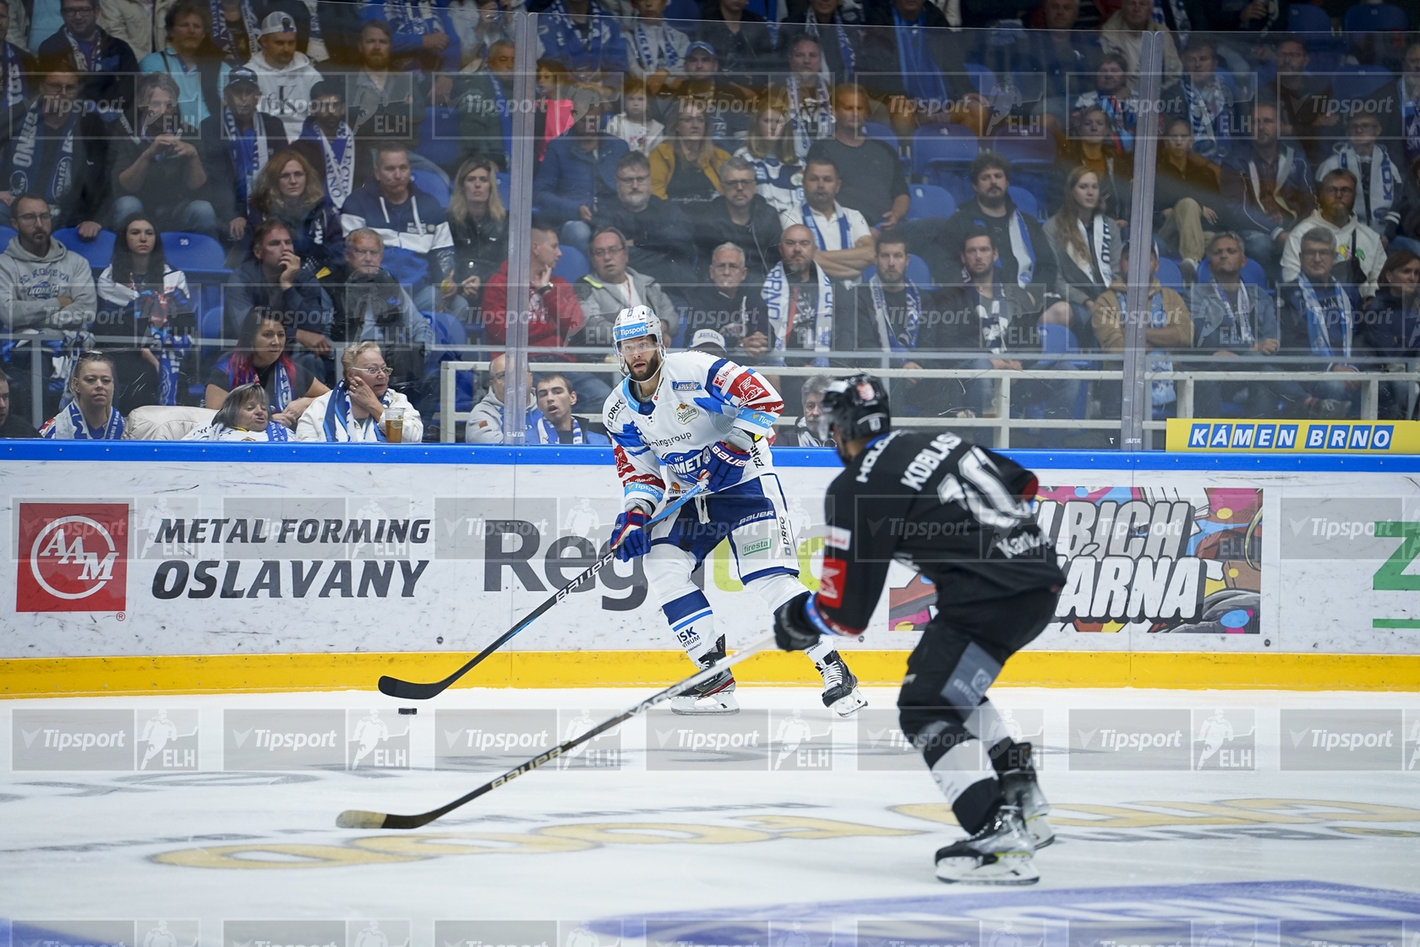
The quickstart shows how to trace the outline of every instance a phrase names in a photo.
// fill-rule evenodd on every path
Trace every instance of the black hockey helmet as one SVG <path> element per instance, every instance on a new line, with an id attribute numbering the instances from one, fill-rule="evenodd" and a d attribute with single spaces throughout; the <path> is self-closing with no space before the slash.
<path id="1" fill-rule="evenodd" d="M 822 411 L 818 424 L 820 440 L 827 441 L 831 428 L 837 428 L 837 439 L 840 444 L 859 438 L 871 438 L 885 433 L 891 428 L 891 416 L 888 393 L 881 380 L 871 374 L 859 374 L 834 380 L 823 394 Z"/>

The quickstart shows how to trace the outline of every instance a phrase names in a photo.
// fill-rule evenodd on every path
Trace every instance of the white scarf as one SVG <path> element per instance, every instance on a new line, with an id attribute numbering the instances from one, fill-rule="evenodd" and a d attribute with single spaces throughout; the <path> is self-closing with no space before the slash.
<path id="1" fill-rule="evenodd" d="M 803 106 L 798 77 L 790 72 L 787 78 L 787 90 L 790 101 L 790 118 L 794 134 L 796 152 L 801 161 L 806 155 L 814 141 L 829 138 L 832 134 L 834 120 L 830 95 L 825 82 L 820 77 L 817 82 L 817 97 L 813 101 L 812 116 Z"/>
<path id="2" fill-rule="evenodd" d="M 1252 302 L 1246 284 L 1240 282 L 1238 289 L 1238 305 L 1236 312 L 1229 301 L 1227 292 L 1219 283 L 1213 281 L 1214 290 L 1234 331 L 1230 337 L 1223 340 L 1224 344 L 1235 344 L 1251 346 L 1256 342 L 1252 324 Z"/>
<path id="3" fill-rule="evenodd" d="M 337 129 L 336 138 L 343 146 L 342 155 L 337 158 L 331 141 L 313 119 L 307 118 L 302 139 L 313 139 L 319 142 L 325 162 L 325 177 L 328 197 L 335 208 L 342 208 L 352 192 L 357 148 L 353 133 L 347 124 L 342 120 Z"/>
<path id="4" fill-rule="evenodd" d="M 1365 204 L 1355 208 L 1357 217 L 1375 226 L 1380 224 L 1395 202 L 1397 181 L 1402 180 L 1402 172 L 1389 157 L 1382 145 L 1378 143 L 1374 146 L 1369 161 L 1370 182 L 1368 191 L 1357 195 Z M 1359 183 L 1362 178 L 1360 170 L 1367 160 L 1358 155 L 1350 143 L 1339 143 L 1334 147 L 1335 157 L 1324 164 L 1319 171 L 1319 179 L 1333 167 L 1353 171 Z"/>
<path id="5" fill-rule="evenodd" d="M 783 264 L 779 262 L 766 278 L 761 295 L 765 303 L 775 352 L 781 355 L 785 352 L 793 325 L 789 318 L 790 293 Z M 832 339 L 833 307 L 833 287 L 830 279 L 821 268 L 813 265 L 818 284 L 817 305 L 814 315 L 813 348 L 821 356 L 813 361 L 815 365 L 826 365 L 828 360 L 824 356 L 829 351 Z M 803 318 L 803 313 L 796 313 L 795 318 Z"/>
<path id="6" fill-rule="evenodd" d="M 650 74 L 656 72 L 663 65 L 668 72 L 673 73 L 677 72 L 682 58 L 673 41 L 671 29 L 663 23 L 650 26 L 638 22 L 633 30 L 634 50 L 638 63 L 645 73 Z M 659 30 L 660 44 L 653 43 L 650 35 L 652 30 Z"/>
<path id="7" fill-rule="evenodd" d="M 1066 242 L 1067 254 L 1071 260 L 1085 272 L 1097 274 L 1102 282 L 1097 284 L 1102 291 L 1113 283 L 1110 235 L 1106 215 L 1102 213 L 1096 213 L 1088 226 L 1082 221 L 1077 220 L 1076 226 L 1090 251 L 1091 259 L 1081 259 L 1077 247 L 1071 242 Z"/>

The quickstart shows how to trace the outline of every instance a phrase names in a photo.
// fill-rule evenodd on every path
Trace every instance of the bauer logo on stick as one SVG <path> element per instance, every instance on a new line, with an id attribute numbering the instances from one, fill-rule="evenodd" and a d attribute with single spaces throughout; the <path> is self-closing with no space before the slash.
<path id="1" fill-rule="evenodd" d="M 64 503 L 20 503 L 16 595 L 16 612 L 114 612 L 126 609 L 129 505 L 123 503 L 68 504 Z"/>

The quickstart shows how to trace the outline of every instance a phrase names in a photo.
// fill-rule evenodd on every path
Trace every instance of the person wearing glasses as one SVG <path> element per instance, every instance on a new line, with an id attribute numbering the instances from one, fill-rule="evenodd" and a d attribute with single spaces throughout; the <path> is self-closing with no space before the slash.
<path id="1" fill-rule="evenodd" d="M 780 261 L 779 246 L 782 229 L 778 209 L 758 188 L 756 167 L 742 151 L 722 163 L 719 170 L 720 196 L 702 207 L 697 217 L 695 231 L 701 260 L 709 259 L 716 248 L 727 242 L 737 245 L 743 251 L 748 281 L 760 283 Z"/>
<path id="2" fill-rule="evenodd" d="M 334 389 L 316 399 L 297 424 L 296 437 L 297 441 L 356 442 L 387 442 L 392 419 L 384 416 L 391 409 L 402 409 L 401 435 L 397 440 L 406 443 L 420 443 L 423 437 L 423 426 L 419 413 L 404 395 L 388 387 L 391 371 L 377 342 L 366 341 L 347 347 L 341 357 L 343 376 Z"/>
<path id="3" fill-rule="evenodd" d="M 1303 268 L 1301 252 L 1304 235 L 1319 226 L 1334 235 L 1335 251 L 1331 274 L 1342 283 L 1356 287 L 1362 303 L 1377 295 L 1379 276 L 1387 257 L 1380 234 L 1358 218 L 1354 211 L 1358 188 L 1358 176 L 1350 169 L 1338 168 L 1327 173 L 1317 185 L 1317 208 L 1311 215 L 1299 221 L 1292 229 L 1284 247 L 1281 259 L 1282 282 L 1296 281 Z"/>
<path id="4" fill-rule="evenodd" d="M 97 351 L 85 351 L 77 357 L 67 383 L 68 404 L 40 428 L 40 436 L 49 439 L 70 439 L 117 440 L 123 437 L 125 422 L 115 407 L 116 375 L 112 357 Z"/>
<path id="5" fill-rule="evenodd" d="M 695 254 L 694 233 L 690 219 L 679 206 L 650 194 L 650 163 L 644 154 L 632 150 L 618 160 L 616 170 L 616 199 L 603 202 L 594 218 L 594 229 L 616 228 L 626 237 L 629 265 L 657 281 L 678 299 L 695 279 Z"/>

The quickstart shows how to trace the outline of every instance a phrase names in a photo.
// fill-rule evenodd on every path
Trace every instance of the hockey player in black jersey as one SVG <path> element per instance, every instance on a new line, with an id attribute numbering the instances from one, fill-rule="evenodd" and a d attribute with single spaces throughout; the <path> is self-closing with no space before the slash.
<path id="1" fill-rule="evenodd" d="M 1035 524 L 1031 503 L 1038 485 L 1035 476 L 1009 459 L 948 433 L 917 433 L 892 429 L 887 391 L 873 375 L 836 380 L 825 392 L 820 423 L 823 437 L 834 434 L 845 469 L 830 486 L 826 497 L 827 534 L 820 591 L 796 597 L 775 612 L 776 639 L 786 651 L 817 645 L 822 635 L 859 635 L 871 620 L 893 560 L 904 562 L 937 584 L 937 611 L 910 657 L 898 701 L 901 729 L 918 749 L 969 837 L 936 851 L 937 877 L 948 882 L 1027 884 L 1039 880 L 1032 853 L 1054 839 L 1045 816 L 1050 809 L 1036 782 L 1029 743 L 1014 743 L 986 693 L 1008 658 L 1038 636 L 1053 614 L 1063 580 L 1054 549 Z"/>

